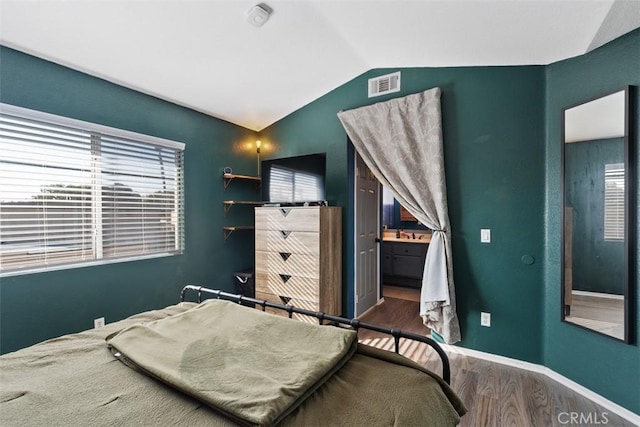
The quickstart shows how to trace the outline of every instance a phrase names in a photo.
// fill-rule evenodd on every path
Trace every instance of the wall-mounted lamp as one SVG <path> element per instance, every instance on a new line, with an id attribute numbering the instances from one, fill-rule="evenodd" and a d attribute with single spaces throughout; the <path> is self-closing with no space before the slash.
<path id="1" fill-rule="evenodd" d="M 260 158 L 261 146 L 262 144 L 260 140 L 256 140 L 255 143 L 256 147 L 257 159 L 257 165 L 258 175 L 260 175 Z"/>

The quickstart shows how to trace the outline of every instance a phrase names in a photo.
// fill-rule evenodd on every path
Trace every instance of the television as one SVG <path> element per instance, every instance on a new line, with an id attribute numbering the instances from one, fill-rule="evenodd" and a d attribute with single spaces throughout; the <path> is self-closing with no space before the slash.
<path id="1" fill-rule="evenodd" d="M 261 192 L 262 202 L 269 204 L 294 205 L 315 204 L 326 204 L 325 182 L 326 178 L 326 153 L 311 154 L 285 158 L 262 160 L 261 165 Z"/>

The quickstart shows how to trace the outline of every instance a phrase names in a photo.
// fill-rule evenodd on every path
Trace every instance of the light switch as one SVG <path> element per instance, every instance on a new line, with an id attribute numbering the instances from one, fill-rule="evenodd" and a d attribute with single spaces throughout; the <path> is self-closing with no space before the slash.
<path id="1" fill-rule="evenodd" d="M 481 243 L 490 243 L 491 241 L 491 230 L 489 229 L 481 229 Z"/>
<path id="2" fill-rule="evenodd" d="M 481 326 L 490 327 L 491 325 L 491 314 L 487 312 L 481 312 Z"/>

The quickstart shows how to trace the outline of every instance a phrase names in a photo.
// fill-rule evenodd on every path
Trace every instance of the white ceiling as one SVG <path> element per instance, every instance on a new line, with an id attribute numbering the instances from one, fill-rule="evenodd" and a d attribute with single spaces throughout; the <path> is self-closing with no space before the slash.
<path id="1" fill-rule="evenodd" d="M 582 54 L 640 26 L 640 0 L 529 0 L 321 1 L 265 1 L 274 12 L 264 26 L 258 29 L 245 21 L 247 13 L 257 2 L 246 1 L 184 0 L 79 0 L 0 0 L 0 42 L 5 45 L 255 130 L 260 130 L 368 70 L 379 68 L 546 64 Z"/>

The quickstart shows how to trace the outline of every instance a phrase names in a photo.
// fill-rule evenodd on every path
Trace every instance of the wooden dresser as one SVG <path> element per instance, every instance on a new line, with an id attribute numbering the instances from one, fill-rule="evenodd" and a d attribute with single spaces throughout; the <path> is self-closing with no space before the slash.
<path id="1" fill-rule="evenodd" d="M 337 315 L 342 315 L 342 269 L 341 264 L 342 230 L 341 207 L 315 206 L 313 207 L 256 207 L 255 212 L 255 282 L 256 298 L 276 303 L 290 305 L 300 308 Z M 295 315 L 301 320 L 316 321 Z M 277 309 L 276 314 L 288 315 Z"/>

